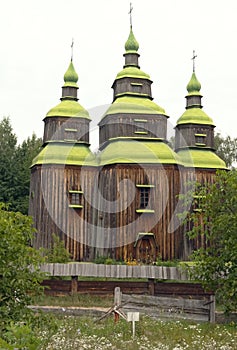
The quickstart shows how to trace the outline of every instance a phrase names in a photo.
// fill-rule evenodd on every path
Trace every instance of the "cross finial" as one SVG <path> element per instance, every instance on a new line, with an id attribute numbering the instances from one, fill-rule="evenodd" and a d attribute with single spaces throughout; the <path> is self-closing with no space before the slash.
<path id="1" fill-rule="evenodd" d="M 130 26 L 132 29 L 132 12 L 133 10 L 132 3 L 130 3 L 130 10 L 128 14 L 130 14 Z"/>
<path id="2" fill-rule="evenodd" d="M 71 61 L 73 61 L 73 51 L 74 41 L 72 37 L 71 50 Z"/>
<path id="3" fill-rule="evenodd" d="M 191 58 L 193 61 L 193 72 L 195 72 L 195 60 L 197 56 L 195 53 L 195 50 L 193 50 L 193 57 Z"/>

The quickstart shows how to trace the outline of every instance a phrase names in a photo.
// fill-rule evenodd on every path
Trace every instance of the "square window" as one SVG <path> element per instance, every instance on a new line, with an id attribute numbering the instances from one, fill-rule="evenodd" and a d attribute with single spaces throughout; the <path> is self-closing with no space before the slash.
<path id="1" fill-rule="evenodd" d="M 70 190 L 69 193 L 69 207 L 74 208 L 83 208 L 83 202 L 82 204 L 83 198 L 83 193 L 82 191 Z"/>

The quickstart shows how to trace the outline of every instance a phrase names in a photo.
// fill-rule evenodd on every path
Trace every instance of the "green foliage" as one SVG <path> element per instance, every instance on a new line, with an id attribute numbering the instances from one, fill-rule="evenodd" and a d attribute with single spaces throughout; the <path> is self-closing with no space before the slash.
<path id="1" fill-rule="evenodd" d="M 179 261 L 177 260 L 171 260 L 165 261 L 161 259 L 163 258 L 159 255 L 158 255 L 155 262 L 154 261 L 153 265 L 158 266 L 172 267 L 176 267 L 179 266 Z"/>
<path id="2" fill-rule="evenodd" d="M 126 263 L 122 261 L 119 261 L 110 257 L 106 256 L 97 256 L 94 260 L 93 262 L 96 264 L 114 265 L 121 265 Z"/>
<path id="3" fill-rule="evenodd" d="M 65 247 L 65 242 L 62 240 L 61 240 L 59 236 L 55 234 L 53 234 L 52 237 L 53 240 L 50 249 L 42 249 L 44 257 L 45 256 L 46 263 L 66 263 L 70 261 L 71 259 L 71 255 Z"/>
<path id="4" fill-rule="evenodd" d="M 40 350 L 45 347 L 48 341 L 51 337 L 58 329 L 58 320 L 53 316 L 55 315 L 47 314 L 40 312 L 37 314 L 32 314 L 30 318 L 25 322 L 10 322 L 6 327 L 2 333 L 0 339 L 0 349 L 7 349 L 14 350 L 19 349 L 26 350 Z M 47 333 L 48 339 L 43 339 L 42 334 Z"/>
<path id="5" fill-rule="evenodd" d="M 20 145 L 17 145 L 17 138 L 13 131 L 9 118 L 3 118 L 0 124 L 0 202 L 8 203 L 12 211 L 20 211 L 24 214 L 28 213 L 29 192 L 30 182 L 30 166 L 33 159 L 39 151 L 42 142 L 43 141 L 34 134 Z"/>
<path id="6" fill-rule="evenodd" d="M 186 220 L 192 223 L 192 228 L 188 233 L 189 237 L 194 238 L 204 234 L 207 244 L 206 250 L 202 248 L 194 252 L 193 258 L 196 263 L 193 269 L 193 278 L 202 281 L 203 286 L 216 292 L 217 301 L 222 304 L 226 312 L 237 309 L 237 233 L 237 171 L 233 170 L 228 172 L 223 171 L 218 173 L 215 183 L 200 187 L 198 195 L 203 200 L 199 202 L 200 210 L 191 213 Z"/>
<path id="7" fill-rule="evenodd" d="M 14 189 L 16 181 L 16 174 L 15 153 L 17 145 L 17 138 L 12 129 L 9 118 L 4 118 L 0 123 L 0 202 L 14 202 Z"/>
<path id="8" fill-rule="evenodd" d="M 28 137 L 22 144 L 18 146 L 15 152 L 15 156 L 17 168 L 16 173 L 16 182 L 14 190 L 14 196 L 13 207 L 14 211 L 19 211 L 27 215 L 28 213 L 29 198 L 30 178 L 30 168 L 33 158 L 38 154 L 42 144 L 42 141 L 39 137 L 38 139 L 34 133 L 31 138 Z"/>
<path id="9" fill-rule="evenodd" d="M 231 139 L 230 135 L 226 137 L 222 137 L 220 133 L 216 133 L 214 140 L 214 143 L 217 155 L 224 160 L 226 164 L 229 168 L 233 167 L 234 163 L 237 162 L 237 138 Z"/>
<path id="10" fill-rule="evenodd" d="M 39 252 L 34 249 L 29 245 L 33 236 L 34 231 L 31 218 L 24 215 L 18 212 L 17 213 L 8 211 L 6 206 L 0 203 L 0 277 L 1 281 L 0 286 L 0 312 L 1 316 L 0 325 L 0 329 L 12 320 L 19 321 L 28 316 L 30 311 L 27 307 L 31 300 L 32 295 L 41 291 L 41 288 L 39 282 L 43 279 L 43 275 L 39 270 L 39 266 L 41 259 Z"/>
<path id="11" fill-rule="evenodd" d="M 6 329 L 4 333 L 4 339 L 7 343 L 12 345 L 12 347 L 7 347 L 7 349 L 22 349 L 35 350 L 40 344 L 40 340 L 30 327 L 28 325 L 11 323 Z"/>

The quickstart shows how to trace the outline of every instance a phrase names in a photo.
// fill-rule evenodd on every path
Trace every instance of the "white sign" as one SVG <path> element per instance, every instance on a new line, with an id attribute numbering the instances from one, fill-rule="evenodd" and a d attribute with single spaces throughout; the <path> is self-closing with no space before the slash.
<path id="1" fill-rule="evenodd" d="M 132 322 L 139 321 L 139 312 L 128 312 L 127 315 L 127 320 L 128 322 Z"/>

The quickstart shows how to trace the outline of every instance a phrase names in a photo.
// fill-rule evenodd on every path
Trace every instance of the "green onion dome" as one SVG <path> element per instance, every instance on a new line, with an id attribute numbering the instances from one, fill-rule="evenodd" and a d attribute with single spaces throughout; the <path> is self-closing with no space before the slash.
<path id="1" fill-rule="evenodd" d="M 78 88 L 77 81 L 78 83 L 78 74 L 76 72 L 73 64 L 71 60 L 69 67 L 64 75 L 64 87 L 68 86 L 69 87 L 74 87 Z"/>
<path id="2" fill-rule="evenodd" d="M 196 76 L 196 75 L 194 71 L 189 82 L 186 88 L 187 88 L 188 94 L 189 95 L 200 95 L 201 85 Z"/>
<path id="3" fill-rule="evenodd" d="M 125 44 L 125 47 L 126 53 L 135 53 L 137 52 L 139 48 L 139 44 L 136 39 L 133 33 L 132 28 L 131 26 L 130 31 L 130 33 L 128 38 Z"/>

